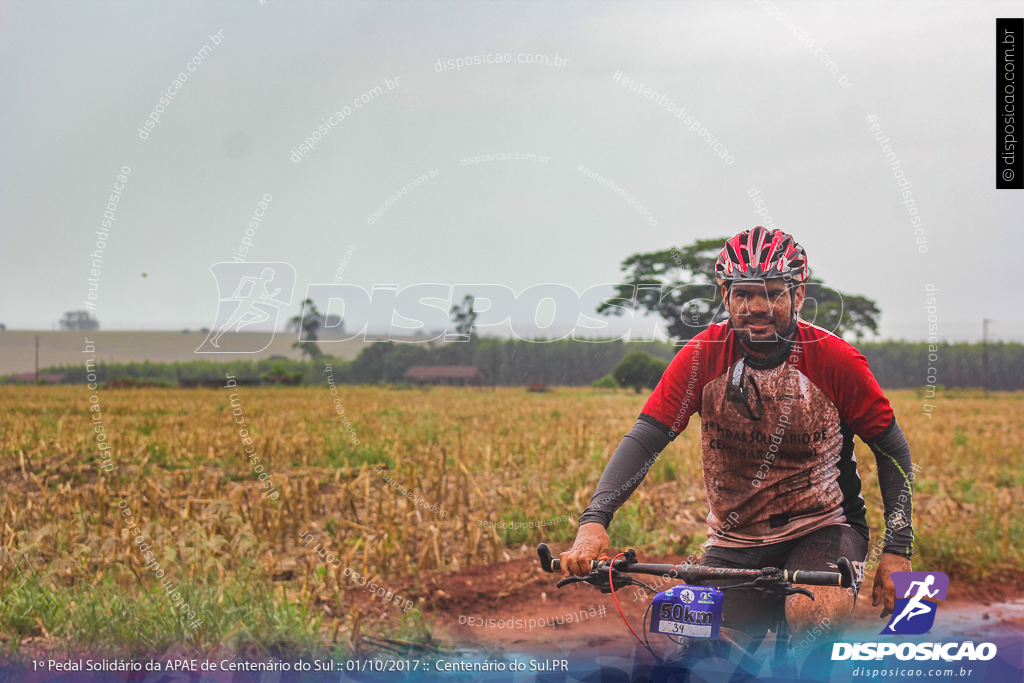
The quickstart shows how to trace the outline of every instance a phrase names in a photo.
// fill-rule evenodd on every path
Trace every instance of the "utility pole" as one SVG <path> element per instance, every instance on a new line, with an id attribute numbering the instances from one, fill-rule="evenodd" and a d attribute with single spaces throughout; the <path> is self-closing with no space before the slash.
<path id="1" fill-rule="evenodd" d="M 35 335 L 35 381 L 37 385 L 39 381 L 39 335 Z"/>
<path id="2" fill-rule="evenodd" d="M 987 319 L 983 319 L 983 336 L 982 351 L 983 355 L 982 359 L 983 363 L 983 387 L 986 392 L 989 388 L 988 357 L 987 345 L 988 331 L 988 326 L 991 320 L 986 318 Z"/>

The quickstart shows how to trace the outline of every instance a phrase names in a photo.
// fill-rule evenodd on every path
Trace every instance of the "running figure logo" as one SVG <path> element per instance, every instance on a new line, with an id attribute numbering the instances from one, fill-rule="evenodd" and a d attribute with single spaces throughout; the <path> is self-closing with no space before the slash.
<path id="1" fill-rule="evenodd" d="M 281 308 L 290 305 L 296 280 L 295 270 L 290 264 L 279 262 L 222 262 L 209 267 L 217 281 L 219 300 L 216 318 L 208 336 L 195 353 L 257 353 L 269 347 L 276 330 Z M 259 334 L 241 334 L 237 333 L 263 333 Z"/>
<path id="2" fill-rule="evenodd" d="M 891 575 L 897 595 L 893 613 L 887 626 L 883 629 L 882 634 L 895 634 L 916 635 L 923 634 L 930 630 L 934 623 L 937 606 L 936 600 L 945 600 L 949 582 L 948 576 L 941 572 L 895 572 Z"/>

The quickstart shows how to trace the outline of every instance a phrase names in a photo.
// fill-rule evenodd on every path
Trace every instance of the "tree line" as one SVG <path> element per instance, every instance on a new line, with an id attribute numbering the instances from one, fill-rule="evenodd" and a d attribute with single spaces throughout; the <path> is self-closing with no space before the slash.
<path id="1" fill-rule="evenodd" d="M 325 383 L 324 362 L 331 363 L 336 384 L 402 384 L 404 373 L 412 366 L 466 365 L 478 367 L 488 375 L 490 384 L 498 386 L 524 386 L 533 383 L 569 386 L 586 386 L 607 377 L 629 353 L 642 352 L 668 362 L 680 347 L 658 342 L 630 343 L 615 341 L 600 343 L 565 340 L 545 343 L 487 338 L 441 345 L 380 342 L 366 346 L 352 362 L 324 355 L 308 362 L 278 358 L 253 361 L 240 360 L 227 362 L 196 361 L 168 363 L 97 363 L 95 370 L 99 382 L 123 379 L 179 384 L 184 380 L 217 380 L 229 373 L 243 379 L 271 383 L 280 381 L 314 385 Z M 891 341 L 856 343 L 883 388 L 916 388 L 928 385 L 929 368 L 934 366 L 938 384 L 949 387 L 985 387 L 987 354 L 987 387 L 993 390 L 1012 391 L 1024 389 L 1024 345 L 1017 343 L 989 343 L 985 349 L 981 343 L 938 344 L 933 354 L 926 343 Z M 84 365 L 48 367 L 41 372 L 66 374 L 69 383 L 86 383 Z"/>
<path id="2" fill-rule="evenodd" d="M 324 362 L 331 364 L 336 384 L 401 384 L 405 371 L 414 366 L 460 365 L 481 368 L 495 386 L 546 385 L 652 386 L 680 347 L 668 343 L 607 341 L 601 343 L 567 340 L 545 342 L 474 337 L 475 304 L 471 294 L 451 308 L 451 317 L 461 341 L 447 344 L 379 342 L 366 347 L 353 362 L 330 357 L 318 346 L 318 331 L 326 321 L 311 299 L 302 300 L 300 313 L 289 320 L 288 331 L 301 331 L 300 340 L 291 345 L 301 350 L 308 363 L 279 357 L 260 361 L 98 364 L 98 381 L 127 380 L 163 382 L 171 385 L 220 378 L 226 372 L 253 383 L 312 384 L 322 383 Z M 936 384 L 948 387 L 985 387 L 995 390 L 1024 390 L 1024 345 L 1016 343 L 930 345 L 903 341 L 862 342 L 863 336 L 876 333 L 880 311 L 875 302 L 862 296 L 839 292 L 813 277 L 806 284 L 806 298 L 801 317 L 842 336 L 853 337 L 883 389 L 928 387 L 932 375 Z M 621 315 L 622 307 L 634 302 L 637 313 L 656 314 L 667 322 L 667 332 L 678 341 L 690 339 L 711 324 L 726 320 L 720 288 L 715 285 L 714 264 L 726 238 L 699 240 L 685 247 L 631 255 L 620 264 L 623 275 L 616 297 L 597 308 L 602 315 Z M 85 312 L 69 312 L 61 326 L 67 329 L 96 324 Z M 45 373 L 64 373 L 75 383 L 85 382 L 84 366 L 47 368 Z"/>

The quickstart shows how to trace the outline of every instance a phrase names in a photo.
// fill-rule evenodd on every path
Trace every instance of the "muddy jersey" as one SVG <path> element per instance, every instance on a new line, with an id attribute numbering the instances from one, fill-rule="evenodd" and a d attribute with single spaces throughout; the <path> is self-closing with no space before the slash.
<path id="1" fill-rule="evenodd" d="M 745 359 L 727 321 L 710 327 L 681 348 L 643 408 L 641 418 L 658 424 L 673 438 L 685 428 L 695 412 L 701 419 L 703 473 L 710 510 L 707 520 L 719 546 L 739 547 L 790 540 L 831 524 L 848 524 L 867 537 L 868 531 L 853 445 L 854 434 L 866 440 L 879 435 L 893 420 L 892 409 L 869 369 L 865 358 L 842 338 L 800 320 L 790 353 L 777 366 L 758 368 Z"/>

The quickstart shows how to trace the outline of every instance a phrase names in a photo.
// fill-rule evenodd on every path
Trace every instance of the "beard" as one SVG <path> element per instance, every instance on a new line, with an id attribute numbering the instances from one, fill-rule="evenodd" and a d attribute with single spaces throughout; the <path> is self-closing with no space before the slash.
<path id="1" fill-rule="evenodd" d="M 788 345 L 797 324 L 796 316 L 790 316 L 784 326 L 780 326 L 778 321 L 774 319 L 767 321 L 746 321 L 744 327 L 738 327 L 734 320 L 730 321 L 731 327 L 742 343 L 752 350 L 769 356 L 783 347 Z M 763 339 L 755 339 L 751 331 L 746 325 L 755 324 L 765 324 L 769 322 L 774 324 L 774 332 L 770 337 Z"/>

